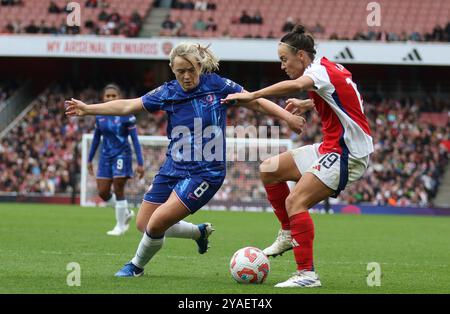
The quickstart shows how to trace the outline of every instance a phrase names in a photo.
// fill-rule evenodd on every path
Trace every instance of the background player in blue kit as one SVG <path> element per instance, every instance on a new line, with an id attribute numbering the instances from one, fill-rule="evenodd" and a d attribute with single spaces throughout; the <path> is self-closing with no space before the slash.
<path id="1" fill-rule="evenodd" d="M 88 159 L 88 171 L 90 175 L 94 175 L 92 162 L 102 137 L 103 138 L 96 179 L 99 196 L 111 205 L 115 207 L 116 225 L 113 229 L 107 232 L 108 235 L 121 235 L 127 231 L 129 227 L 129 222 L 134 215 L 134 212 L 129 210 L 124 190 L 127 180 L 133 176 L 132 163 L 132 152 L 127 138 L 131 136 L 137 159 L 138 167 L 135 169 L 141 179 L 144 174 L 143 161 L 141 148 L 138 139 L 137 129 L 135 123 L 136 119 L 133 115 L 121 116 L 114 116 L 100 115 L 96 117 L 96 124 L 94 136 Z M 108 84 L 103 91 L 103 102 L 115 100 L 121 98 L 121 92 L 119 87 L 115 84 Z M 111 193 L 111 186 L 113 185 L 114 193 Z"/>
<path id="2" fill-rule="evenodd" d="M 155 178 L 151 187 L 145 195 L 137 219 L 137 228 L 143 232 L 143 237 L 132 260 L 123 267 L 115 276 L 126 277 L 142 276 L 145 266 L 161 248 L 166 237 L 191 238 L 197 242 L 200 255 L 208 250 L 208 237 L 213 230 L 210 223 L 195 225 L 181 220 L 194 213 L 209 201 L 221 186 L 226 174 L 225 145 L 225 134 L 227 106 L 221 105 L 220 99 L 237 92 L 245 92 L 241 86 L 212 72 L 218 69 L 218 60 L 208 48 L 194 43 L 181 43 L 171 50 L 170 57 L 170 66 L 177 79 L 166 83 L 140 98 L 107 102 L 103 104 L 87 105 L 80 101 L 73 99 L 67 102 L 66 115 L 77 116 L 100 114 L 105 115 L 126 115 L 143 110 L 151 112 L 162 110 L 166 111 L 168 118 L 167 132 L 170 142 L 166 155 L 166 159 Z M 292 114 L 270 101 L 262 98 L 245 104 L 248 108 L 284 119 L 295 132 L 300 132 L 305 122 L 303 118 Z"/>

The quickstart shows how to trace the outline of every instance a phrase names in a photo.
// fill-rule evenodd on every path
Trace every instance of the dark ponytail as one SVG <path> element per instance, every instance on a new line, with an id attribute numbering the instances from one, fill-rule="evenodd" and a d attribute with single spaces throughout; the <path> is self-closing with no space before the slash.
<path id="1" fill-rule="evenodd" d="M 282 37 L 281 42 L 289 46 L 295 54 L 298 50 L 303 50 L 308 53 L 309 57 L 313 60 L 315 56 L 316 52 L 314 45 L 314 40 L 312 36 L 306 32 L 304 25 L 297 24 L 291 31 Z"/>

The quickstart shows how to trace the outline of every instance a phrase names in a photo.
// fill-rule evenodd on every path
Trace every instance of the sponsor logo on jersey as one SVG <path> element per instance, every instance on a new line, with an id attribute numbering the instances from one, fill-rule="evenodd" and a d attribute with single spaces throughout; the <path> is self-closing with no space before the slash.
<path id="1" fill-rule="evenodd" d="M 214 103 L 216 99 L 215 95 L 213 94 L 209 94 L 205 96 L 200 99 L 200 100 L 203 104 L 210 105 Z"/>
<path id="2" fill-rule="evenodd" d="M 156 88 L 149 92 L 148 91 L 148 95 L 152 95 L 156 93 L 162 89 L 163 87 L 164 86 L 160 86 Z"/>
<path id="3" fill-rule="evenodd" d="M 199 199 L 195 196 L 194 195 L 191 191 L 188 195 L 188 199 L 198 200 Z"/>
<path id="4" fill-rule="evenodd" d="M 320 171 L 321 165 L 319 164 L 312 167 L 312 169 L 314 169 L 318 171 Z"/>
<path id="5" fill-rule="evenodd" d="M 225 82 L 225 84 L 229 86 L 234 87 L 236 86 L 236 83 L 230 80 L 231 79 L 226 79 Z"/>
<path id="6" fill-rule="evenodd" d="M 342 71 L 345 70 L 344 66 L 340 65 L 342 64 L 336 63 L 335 66 L 338 70 Z"/>

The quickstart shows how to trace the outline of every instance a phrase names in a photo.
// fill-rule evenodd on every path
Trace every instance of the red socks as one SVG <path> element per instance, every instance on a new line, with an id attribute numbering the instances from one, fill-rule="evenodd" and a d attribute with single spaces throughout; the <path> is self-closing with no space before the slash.
<path id="1" fill-rule="evenodd" d="M 269 201 L 274 209 L 275 214 L 280 222 L 283 230 L 290 230 L 291 227 L 285 204 L 286 199 L 290 192 L 290 190 L 286 182 L 282 182 L 284 183 L 279 183 L 275 184 L 267 185 L 265 187 L 267 193 L 267 197 Z"/>
<path id="2" fill-rule="evenodd" d="M 292 237 L 292 240 L 294 247 L 293 249 L 295 258 L 297 265 L 297 270 L 301 270 L 314 271 L 313 260 L 313 251 L 314 229 L 314 224 L 308 212 L 301 212 L 290 217 L 290 225 Z"/>
<path id="3" fill-rule="evenodd" d="M 265 187 L 269 201 L 274 209 L 275 214 L 280 222 L 283 230 L 291 230 L 292 240 L 294 247 L 293 249 L 295 258 L 297 265 L 297 270 L 314 271 L 313 259 L 314 223 L 307 211 L 296 214 L 289 218 L 286 210 L 285 201 L 290 192 L 289 188 L 286 182 L 277 184 L 267 185 Z"/>

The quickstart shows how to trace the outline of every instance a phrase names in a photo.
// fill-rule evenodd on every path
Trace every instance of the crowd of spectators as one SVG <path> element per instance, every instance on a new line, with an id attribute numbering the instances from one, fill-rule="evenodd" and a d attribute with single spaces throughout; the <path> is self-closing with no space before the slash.
<path id="1" fill-rule="evenodd" d="M 103 10 L 99 14 L 97 22 L 90 20 L 86 21 L 84 26 L 88 29 L 90 35 L 119 35 L 129 37 L 137 37 L 140 30 L 142 26 L 142 18 L 138 12 L 134 11 L 128 20 L 124 20 L 119 13 L 115 12 L 110 14 Z"/>
<path id="2" fill-rule="evenodd" d="M 408 41 L 419 42 L 450 42 L 450 21 L 444 27 L 440 25 L 436 25 L 431 32 L 427 33 L 423 33 L 416 31 L 409 32 L 403 31 L 402 33 L 398 33 L 390 31 L 367 31 L 365 32 L 361 31 L 357 32 L 352 36 L 348 36 L 344 34 L 339 35 L 335 33 L 331 34 L 329 38 L 331 40 L 344 40 L 367 41 L 373 41 L 396 42 L 402 41 L 404 42 Z"/>
<path id="3" fill-rule="evenodd" d="M 19 6 L 23 4 L 23 1 L 21 0 L 1 0 L 0 3 L 1 6 L 17 6 L 15 5 Z"/>
<path id="4" fill-rule="evenodd" d="M 62 16 L 59 23 L 54 21 L 48 22 L 43 18 L 39 23 L 35 20 L 31 20 L 29 24 L 25 25 L 20 19 L 10 20 L 0 31 L 0 33 L 9 34 L 40 34 L 63 35 L 73 35 L 82 34 L 108 36 L 113 35 L 127 37 L 137 37 L 142 26 L 143 18 L 136 10 L 129 16 L 125 17 L 116 11 L 109 10 L 109 5 L 107 1 L 95 0 L 86 0 L 84 10 L 89 10 L 95 8 L 100 8 L 101 10 L 96 19 L 88 19 L 84 21 L 83 25 L 79 26 L 71 26 L 67 25 L 67 15 L 72 11 L 67 7 L 59 7 L 55 2 L 51 1 L 48 8 L 48 14 Z"/>
<path id="5" fill-rule="evenodd" d="M 184 37 L 188 37 L 189 33 L 187 28 L 184 22 L 179 18 L 173 21 L 169 13 L 161 25 L 160 36 L 169 36 Z M 196 20 L 192 22 L 192 29 L 199 32 L 206 31 L 217 32 L 217 24 L 214 20 L 214 18 L 210 16 L 205 21 L 201 16 Z"/>
<path id="6" fill-rule="evenodd" d="M 55 90 L 50 90 L 33 101 L 33 107 L 23 119 L 5 136 L 0 141 L 0 192 L 13 192 L 24 195 L 31 195 L 35 193 L 46 195 L 53 195 L 57 193 L 68 193 L 72 192 L 70 181 L 72 173 L 79 171 L 80 167 L 80 159 L 76 157 L 76 146 L 84 132 L 91 132 L 93 120 L 88 118 L 77 120 L 73 118 L 69 119 L 64 115 L 64 94 Z M 80 95 L 92 100 L 93 91 L 87 90 Z"/>
<path id="7" fill-rule="evenodd" d="M 319 21 L 313 25 L 306 25 L 307 30 L 318 39 L 341 40 L 370 41 L 380 41 L 389 42 L 393 41 L 438 42 L 450 42 L 450 21 L 445 25 L 436 25 L 431 32 L 404 31 L 401 33 L 390 31 L 372 29 L 367 31 L 359 30 L 352 34 L 342 33 L 327 33 L 325 28 Z M 170 13 L 161 26 L 161 35 L 183 37 L 189 36 L 198 37 L 198 30 L 203 31 L 208 30 L 219 31 L 222 37 L 267 38 L 274 38 L 274 30 L 270 30 L 266 33 L 251 34 L 243 33 L 236 34 L 230 33 L 228 29 L 219 29 L 212 16 L 207 15 L 200 18 L 201 22 L 193 21 L 193 33 L 186 29 L 182 20 L 178 18 L 176 21 L 170 20 Z M 258 9 L 252 15 L 243 9 L 240 16 L 231 17 L 230 24 L 255 24 L 260 25 L 264 24 L 264 18 Z M 281 28 L 282 33 L 288 32 L 293 28 L 295 24 L 305 24 L 298 18 L 288 16 Z M 182 3 L 175 1 L 171 7 L 175 9 L 198 9 L 197 3 L 187 1 Z M 206 25 L 214 23 L 214 28 L 210 28 Z M 204 32 L 199 34 L 207 35 L 211 35 L 211 33 Z M 170 32 L 164 31 L 168 29 L 173 30 Z M 211 8 L 215 9 L 215 7 L 207 6 Z M 199 27 L 197 23 L 201 24 Z"/>
<path id="8" fill-rule="evenodd" d="M 339 40 L 368 41 L 397 42 L 401 41 L 424 42 L 450 42 L 450 21 L 444 26 L 440 25 L 436 25 L 431 32 L 422 33 L 417 31 L 414 31 L 398 33 L 390 31 L 371 30 L 365 31 L 359 30 L 353 34 L 343 34 L 333 33 L 326 37 L 325 27 L 321 25 L 322 24 L 318 22 L 313 25 L 306 25 L 306 30 L 318 39 Z M 231 23 L 252 24 L 263 24 L 263 20 L 258 11 L 254 17 L 250 17 L 244 10 L 240 18 L 233 18 Z M 296 24 L 304 24 L 297 18 L 289 16 L 280 30 L 284 33 L 290 32 Z M 254 36 L 248 35 L 249 34 L 243 36 L 247 38 L 273 38 L 273 30 L 266 35 L 262 34 L 258 34 Z"/>
<path id="9" fill-rule="evenodd" d="M 31 20 L 28 25 L 23 25 L 20 20 L 12 21 L 8 22 L 4 28 L 1 33 L 8 34 L 50 34 L 55 35 L 80 34 L 80 28 L 76 26 L 67 26 L 65 16 L 58 25 L 56 22 L 47 23 L 45 20 L 41 20 L 37 25 L 35 20 Z"/>
<path id="10" fill-rule="evenodd" d="M 431 108 L 437 108 L 443 116 L 450 107 L 448 102 L 429 98 L 381 99 L 374 98 L 365 101 L 365 112 L 370 123 L 376 151 L 371 156 L 370 166 L 363 178 L 342 193 L 337 201 L 350 204 L 363 203 L 395 206 L 410 205 L 429 206 L 436 194 L 444 168 L 448 162 L 448 148 L 442 144 L 450 142 L 450 123 L 439 126 L 419 119 L 422 113 Z M 75 173 L 75 183 L 79 184 L 80 160 L 81 152 L 76 159 L 76 144 L 81 140 L 82 134 L 92 132 L 95 120 L 91 117 L 81 119 L 64 117 L 63 101 L 70 95 L 76 95 L 87 102 L 97 102 L 100 98 L 100 91 L 90 88 L 78 92 L 71 90 L 60 90 L 56 88 L 42 95 L 34 101 L 34 107 L 17 126 L 12 129 L 0 142 L 0 192 L 15 192 L 20 194 L 39 193 L 47 195 L 71 192 L 71 171 Z M 228 112 L 228 123 L 227 136 L 235 136 L 234 126 L 250 127 L 255 126 L 268 126 L 268 136 L 274 136 L 271 126 L 278 127 L 275 131 L 279 133 L 280 138 L 291 138 L 295 147 L 320 142 L 322 138 L 320 120 L 316 111 L 312 111 L 307 114 L 307 124 L 301 136 L 291 132 L 284 122 L 249 111 L 241 107 L 232 107 Z M 228 174 L 225 183 L 216 196 L 216 200 L 248 202 L 265 200 L 265 193 L 258 176 L 259 159 L 248 162 L 228 162 Z M 147 175 L 145 181 L 130 180 L 129 194 L 140 197 L 158 170 L 165 157 L 165 144 L 156 147 L 143 145 Z M 138 114 L 138 134 L 143 135 L 166 135 L 167 117 L 162 111 L 151 115 L 144 113 Z M 274 99 L 279 105 L 284 106 L 284 99 Z M 91 180 L 92 190 L 95 190 L 95 182 Z"/>
<path id="11" fill-rule="evenodd" d="M 445 167 L 448 163 L 449 151 L 445 144 L 450 138 L 450 119 L 446 125 L 438 126 L 425 122 L 420 122 L 420 114 L 428 107 L 426 103 L 430 101 L 422 102 L 418 99 L 386 99 L 381 101 L 367 102 L 365 106 L 365 112 L 371 124 L 372 135 L 374 139 L 375 152 L 371 156 L 370 167 L 361 180 L 342 193 L 340 200 L 346 203 L 359 203 L 363 202 L 380 205 L 405 206 L 412 205 L 429 206 L 436 193 Z M 449 102 L 443 102 L 448 112 Z M 443 115 L 449 115 L 444 110 Z"/>
<path id="12" fill-rule="evenodd" d="M 179 0 L 173 0 L 171 3 L 171 8 L 174 9 L 194 10 L 207 11 L 209 10 L 212 11 L 216 10 L 217 6 L 215 2 L 211 1 L 199 0 L 193 1 L 187 0 L 183 1 Z"/>
<path id="13" fill-rule="evenodd" d="M 48 22 L 44 19 L 30 21 L 26 26 L 20 19 L 10 20 L 0 29 L 0 33 L 13 34 L 69 34 L 84 34 L 109 36 L 110 35 L 132 37 L 138 36 L 143 24 L 143 16 L 135 10 L 131 16 L 124 17 L 118 12 L 109 10 L 108 0 L 86 0 L 84 4 L 86 10 L 98 8 L 102 10 L 95 19 L 87 19 L 82 26 L 68 26 L 66 22 L 66 15 L 71 11 L 66 7 L 59 7 L 55 1 L 49 1 L 48 14 L 62 15 L 60 22 Z M 217 8 L 217 4 L 213 1 L 199 0 L 195 1 L 187 0 L 175 0 L 171 2 L 171 9 L 204 11 L 206 15 L 189 22 L 193 25 L 185 25 L 186 20 L 178 18 L 172 20 L 169 15 L 161 26 L 160 36 L 192 37 L 217 35 L 216 30 L 223 37 L 268 38 L 277 37 L 273 34 L 279 32 L 275 29 L 256 34 L 244 33 L 231 33 L 222 26 L 219 27 L 213 16 L 206 12 L 214 12 Z M 342 33 L 328 32 L 318 21 L 315 25 L 307 25 L 307 30 L 319 39 L 340 40 L 371 41 L 397 42 L 402 41 L 427 42 L 450 42 L 450 21 L 445 25 L 436 25 L 431 32 L 405 31 L 399 33 L 387 30 L 379 30 L 374 28 L 369 30 L 359 30 L 354 33 L 346 32 Z M 231 17 L 230 24 L 253 24 L 259 25 L 267 24 L 259 9 L 252 13 L 242 10 L 241 16 Z M 292 16 L 288 16 L 281 28 L 282 33 L 290 31 L 295 24 L 303 22 Z M 1 6 L 19 6 L 23 4 L 23 0 L 0 0 Z M 159 1 L 155 1 L 157 7 Z"/>
<path id="14" fill-rule="evenodd" d="M 248 14 L 246 10 L 243 10 L 240 17 L 238 18 L 234 18 L 230 21 L 234 24 L 238 23 L 243 24 L 259 24 L 259 25 L 263 24 L 264 21 L 260 11 L 256 11 L 252 16 Z"/>
<path id="15" fill-rule="evenodd" d="M 379 41 L 390 42 L 395 41 L 434 42 L 450 42 L 450 21 L 444 26 L 440 25 L 436 25 L 430 33 L 421 33 L 417 31 L 409 31 L 411 32 L 404 31 L 401 33 L 397 33 L 390 31 L 371 30 L 365 31 L 360 30 L 352 34 L 341 34 L 333 33 L 327 37 L 325 37 L 325 28 L 318 22 L 314 25 L 306 25 L 307 31 L 315 36 L 316 38 L 334 40 L 374 41 Z M 303 24 L 300 20 L 289 15 L 286 20 L 281 29 L 283 33 L 289 32 L 297 24 Z"/>

